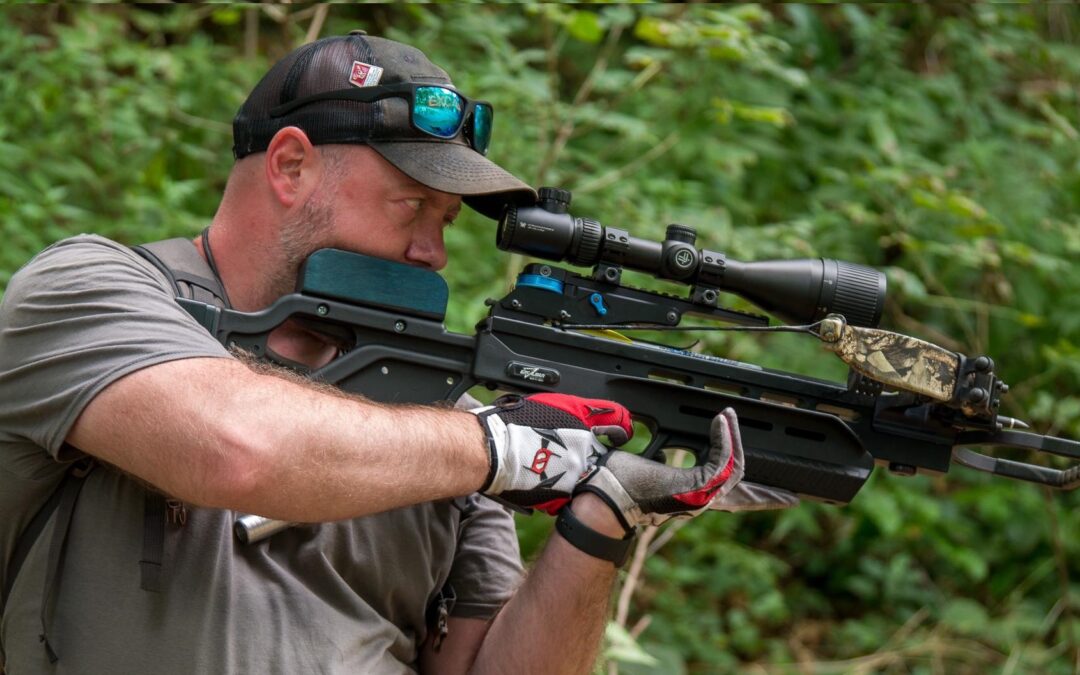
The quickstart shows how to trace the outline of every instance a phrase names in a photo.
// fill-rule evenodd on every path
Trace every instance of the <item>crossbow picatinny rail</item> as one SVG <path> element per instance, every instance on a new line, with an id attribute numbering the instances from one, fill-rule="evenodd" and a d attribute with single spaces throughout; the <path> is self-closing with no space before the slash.
<path id="1" fill-rule="evenodd" d="M 968 357 L 912 337 L 878 329 L 885 292 L 885 277 L 871 268 L 827 259 L 739 263 L 718 252 L 696 249 L 694 229 L 671 225 L 664 242 L 651 242 L 567 213 L 569 193 L 544 187 L 538 206 L 507 209 L 499 227 L 499 248 L 594 268 L 588 276 L 546 263 L 527 264 L 511 292 L 489 303 L 489 311 L 472 336 L 448 331 L 443 324 L 449 292 L 444 279 L 432 271 L 335 249 L 318 250 L 303 264 L 297 290 L 259 312 L 243 313 L 183 299 L 177 300 L 223 344 L 266 356 L 268 334 L 287 320 L 298 321 L 341 345 L 341 355 L 309 376 L 378 401 L 408 403 L 453 401 L 475 386 L 524 393 L 548 391 L 619 401 L 652 433 L 644 454 L 663 462 L 665 449 L 684 448 L 701 458 L 708 448 L 710 420 L 728 405 L 737 411 L 747 458 L 745 479 L 790 490 L 804 497 L 843 505 L 853 498 L 878 464 L 900 474 L 946 473 L 953 461 L 974 469 L 1062 489 L 1080 486 L 1080 464 L 1064 469 L 979 454 L 972 446 L 1025 449 L 1080 460 L 1080 442 L 1016 429 L 1027 425 L 999 414 L 1001 397 L 1008 392 L 988 356 Z M 723 292 L 736 293 L 815 338 L 852 368 L 847 383 L 837 383 L 627 337 L 634 328 L 679 328 L 684 316 L 695 316 L 735 330 L 770 330 L 767 317 L 723 308 L 718 303 Z M 631 287 L 621 282 L 624 267 L 691 285 L 687 298 Z"/>

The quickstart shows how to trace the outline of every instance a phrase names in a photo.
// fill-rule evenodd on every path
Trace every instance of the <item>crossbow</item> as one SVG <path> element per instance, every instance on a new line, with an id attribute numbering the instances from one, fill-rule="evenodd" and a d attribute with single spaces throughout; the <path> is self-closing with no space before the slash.
<path id="1" fill-rule="evenodd" d="M 266 356 L 268 335 L 287 320 L 298 321 L 340 345 L 340 356 L 309 376 L 378 401 L 406 403 L 453 401 L 475 386 L 525 393 L 548 391 L 619 401 L 652 433 L 643 455 L 663 462 L 667 450 L 681 447 L 702 458 L 708 448 L 710 419 L 729 405 L 738 413 L 746 457 L 746 480 L 787 489 L 803 497 L 841 505 L 852 500 L 877 465 L 903 475 L 947 472 L 952 462 L 1004 477 L 1070 490 L 1080 485 L 1080 465 L 1061 468 L 985 454 L 971 448 L 1010 448 L 1080 459 L 1080 442 L 1028 431 L 1025 422 L 999 414 L 1001 399 L 1008 391 L 989 355 L 965 356 L 920 339 L 878 328 L 886 292 L 885 275 L 871 268 L 839 260 L 816 259 L 739 262 L 719 252 L 696 248 L 696 231 L 683 225 L 669 225 L 664 241 L 650 241 L 569 213 L 570 192 L 542 187 L 537 205 L 507 208 L 498 226 L 497 247 L 548 261 L 526 264 L 509 294 L 488 301 L 488 311 L 471 336 L 446 330 L 447 284 L 437 272 L 335 249 L 318 250 L 304 262 L 296 290 L 259 312 L 242 313 L 184 299 L 178 301 L 223 344 Z M 837 383 L 626 336 L 637 331 L 710 329 L 801 332 L 816 340 L 850 367 L 847 383 Z M 622 283 L 626 268 L 690 286 L 685 296 L 638 288 Z M 723 293 L 736 293 L 785 323 L 771 326 L 767 316 L 724 308 L 720 303 Z M 238 522 L 238 536 L 255 541 L 281 524 L 256 517 Z M 593 270 L 583 275 L 552 264 L 564 261 Z M 689 328 L 681 322 L 689 316 L 710 325 Z"/>

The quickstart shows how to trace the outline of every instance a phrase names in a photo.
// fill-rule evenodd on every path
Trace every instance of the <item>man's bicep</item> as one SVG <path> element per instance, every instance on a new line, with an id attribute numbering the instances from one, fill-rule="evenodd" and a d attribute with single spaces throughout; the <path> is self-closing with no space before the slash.
<path id="1" fill-rule="evenodd" d="M 67 444 L 115 466 L 169 493 L 196 503 L 204 503 L 216 484 L 228 478 L 229 461 L 235 441 L 241 441 L 242 430 L 233 435 L 226 432 L 230 429 L 239 429 L 241 420 L 234 420 L 230 408 L 236 398 L 233 394 L 255 375 L 237 360 L 223 358 L 190 358 L 161 363 L 135 371 L 109 384 L 85 406 L 66 437 Z"/>
<path id="2" fill-rule="evenodd" d="M 420 672 L 426 675 L 440 674 L 457 675 L 468 672 L 491 625 L 491 620 L 456 617 L 450 616 L 447 621 L 448 632 L 437 650 L 434 648 L 435 632 L 430 633 L 422 648 L 420 658 Z"/>

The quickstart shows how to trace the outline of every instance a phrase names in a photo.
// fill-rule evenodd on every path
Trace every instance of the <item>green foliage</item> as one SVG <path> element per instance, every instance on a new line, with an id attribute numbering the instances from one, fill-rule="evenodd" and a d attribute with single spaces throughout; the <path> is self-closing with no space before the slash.
<path id="1" fill-rule="evenodd" d="M 322 34 L 358 28 L 417 44 L 452 74 L 461 90 L 493 101 L 497 111 L 491 157 L 527 181 L 573 189 L 573 213 L 654 238 L 672 221 L 699 228 L 699 244 L 745 260 L 826 255 L 884 268 L 891 288 L 884 325 L 965 351 L 992 354 L 1011 389 L 1007 412 L 1046 430 L 1080 439 L 1080 152 L 1080 16 L 1073 5 L 621 5 L 426 5 L 332 6 Z M 709 515 L 682 528 L 649 560 L 635 585 L 628 625 L 610 629 L 607 655 L 624 672 L 1075 672 L 1080 658 L 1079 498 L 957 470 L 947 477 L 898 478 L 877 474 L 846 509 L 811 503 L 781 514 Z M 211 218 L 229 169 L 229 119 L 268 63 L 303 40 L 317 9 L 285 6 L 69 7 L 6 7 L 0 33 L 0 254 L 0 287 L 35 251 L 64 236 L 90 230 L 131 243 L 198 231 Z M 503 293 L 523 261 L 494 251 L 491 224 L 471 213 L 449 231 L 452 329 L 466 332 L 483 315 L 483 298 Z M 800 337 L 708 336 L 699 347 L 736 359 L 836 379 L 845 371 Z M 532 558 L 550 530 L 550 521 L 536 516 L 520 521 L 523 550 Z"/>
<path id="2" fill-rule="evenodd" d="M 48 22 L 41 9 L 8 8 L 6 21 L 0 22 L 0 65 L 6 73 L 0 84 L 0 229 L 5 245 L 0 251 L 0 286 L 16 268 L 45 245 L 75 232 L 95 232 L 133 243 L 194 231 L 208 224 L 228 171 L 231 130 L 228 122 L 250 84 L 266 65 L 230 58 L 231 51 L 201 32 L 191 33 L 195 17 L 184 13 L 159 15 L 135 9 L 103 10 L 54 10 Z M 165 50 L 164 43 L 179 38 Z"/>

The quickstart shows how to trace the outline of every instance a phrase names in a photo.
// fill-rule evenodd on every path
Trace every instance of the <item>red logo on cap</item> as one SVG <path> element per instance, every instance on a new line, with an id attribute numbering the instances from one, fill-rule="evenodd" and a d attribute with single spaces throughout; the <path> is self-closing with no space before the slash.
<path id="1" fill-rule="evenodd" d="M 377 85 L 383 72 L 383 68 L 373 65 L 364 63 L 357 61 L 353 61 L 349 82 L 354 85 L 360 87 Z"/>

